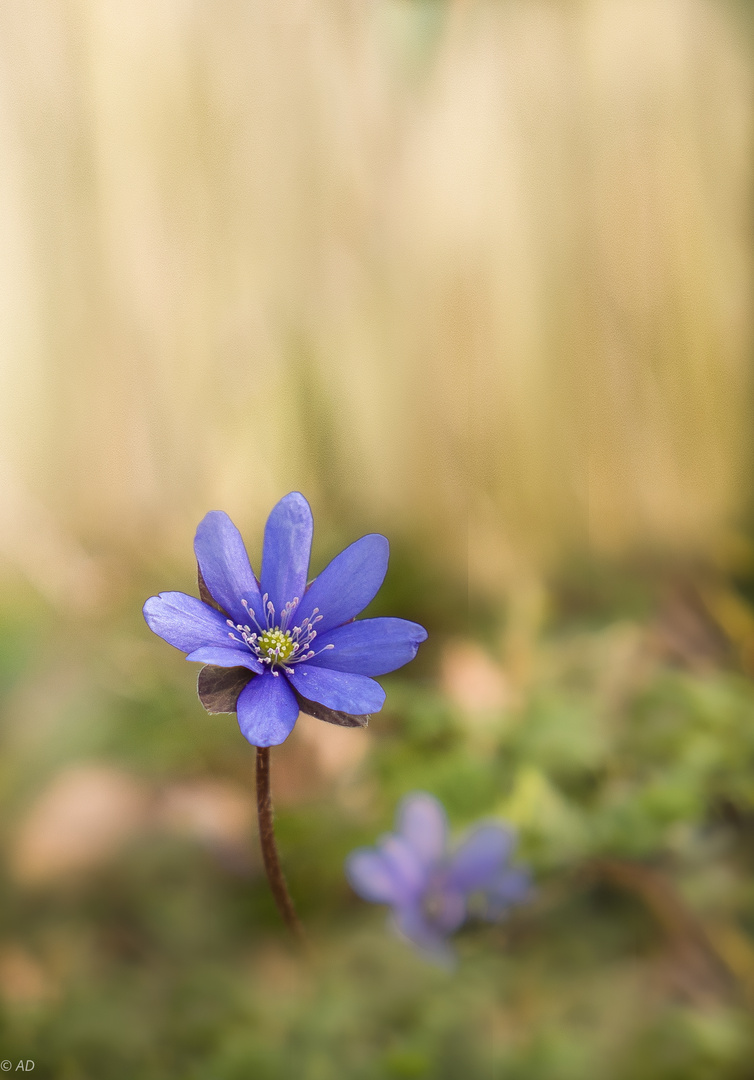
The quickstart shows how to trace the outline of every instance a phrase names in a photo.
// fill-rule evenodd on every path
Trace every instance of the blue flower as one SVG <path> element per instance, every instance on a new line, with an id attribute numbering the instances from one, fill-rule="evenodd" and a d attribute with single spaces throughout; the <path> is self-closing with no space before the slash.
<path id="1" fill-rule="evenodd" d="M 236 712 L 242 733 L 251 744 L 264 747 L 282 743 L 290 733 L 301 709 L 327 721 L 348 726 L 363 725 L 371 713 L 381 709 L 386 693 L 373 677 L 395 670 L 411 660 L 428 633 L 419 624 L 395 618 L 354 619 L 376 595 L 386 575 L 389 546 L 386 537 L 371 533 L 347 547 L 307 586 L 313 520 L 309 504 L 299 492 L 291 492 L 275 506 L 266 522 L 260 580 L 253 572 L 240 534 L 224 511 L 209 512 L 199 524 L 194 542 L 202 600 L 176 591 L 148 598 L 143 609 L 147 624 L 160 637 L 187 654 L 187 659 L 207 665 L 199 676 L 199 695 L 209 712 Z"/>
<path id="2" fill-rule="evenodd" d="M 527 872 L 507 865 L 515 842 L 512 832 L 504 826 L 490 823 L 477 826 L 454 851 L 448 851 L 447 820 L 441 803 L 429 794 L 417 792 L 404 797 L 396 816 L 396 831 L 382 837 L 376 848 L 364 848 L 353 851 L 346 861 L 346 874 L 353 888 L 364 900 L 391 905 L 393 926 L 430 958 L 446 965 L 452 963 L 453 953 L 446 940 L 472 914 L 491 921 L 500 918 L 509 906 L 526 900 L 530 894 L 530 882 Z"/>

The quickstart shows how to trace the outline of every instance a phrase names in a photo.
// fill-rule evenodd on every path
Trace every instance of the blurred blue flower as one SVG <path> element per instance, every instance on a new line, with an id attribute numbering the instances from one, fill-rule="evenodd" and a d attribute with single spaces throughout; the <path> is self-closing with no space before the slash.
<path id="1" fill-rule="evenodd" d="M 216 684 L 206 679 L 204 696 L 200 674 L 200 695 L 209 711 L 236 711 L 241 732 L 253 746 L 270 746 L 283 742 L 291 732 L 301 708 L 331 722 L 352 726 L 383 706 L 385 692 L 372 676 L 382 675 L 410 662 L 427 633 L 419 624 L 395 618 L 354 619 L 375 596 L 386 574 L 389 546 L 386 537 L 371 533 L 347 547 L 307 586 L 313 522 L 310 506 L 301 494 L 293 491 L 278 502 L 266 522 L 260 581 L 254 575 L 240 534 L 224 511 L 209 512 L 198 526 L 194 544 L 198 564 L 201 599 L 179 592 L 166 592 L 147 599 L 143 610 L 148 626 L 160 637 L 187 654 L 187 659 L 208 665 Z M 216 669 L 235 669 L 222 686 Z"/>
<path id="2" fill-rule="evenodd" d="M 391 905 L 394 927 L 430 958 L 445 965 L 453 963 L 454 954 L 446 941 L 448 936 L 458 929 L 469 914 L 493 921 L 501 917 L 509 906 L 527 900 L 531 892 L 529 874 L 508 865 L 514 842 L 513 832 L 501 824 L 486 823 L 475 827 L 454 850 L 449 851 L 447 820 L 441 803 L 428 793 L 416 792 L 404 797 L 396 816 L 396 831 L 381 838 L 376 848 L 363 848 L 352 852 L 346 862 L 346 874 L 353 888 L 364 900 Z"/>

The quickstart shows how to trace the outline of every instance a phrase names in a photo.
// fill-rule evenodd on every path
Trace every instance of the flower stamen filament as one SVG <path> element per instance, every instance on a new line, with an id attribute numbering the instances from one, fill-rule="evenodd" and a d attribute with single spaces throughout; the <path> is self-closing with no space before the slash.
<path id="1" fill-rule="evenodd" d="M 298 625 L 289 630 L 288 625 L 292 614 L 299 605 L 299 597 L 294 598 L 283 607 L 277 626 L 274 606 L 266 593 L 262 598 L 262 605 L 265 616 L 266 627 L 262 627 L 245 598 L 240 601 L 256 630 L 249 624 L 236 624 L 230 619 L 225 620 L 231 629 L 229 636 L 236 643 L 246 645 L 261 663 L 268 665 L 272 674 L 278 675 L 276 668 L 280 667 L 288 674 L 293 674 L 293 669 L 287 665 L 308 660 L 326 650 L 335 648 L 331 643 L 316 651 L 309 648 L 318 634 L 313 625 L 323 619 L 316 608 Z M 238 631 L 240 637 L 231 631 Z"/>

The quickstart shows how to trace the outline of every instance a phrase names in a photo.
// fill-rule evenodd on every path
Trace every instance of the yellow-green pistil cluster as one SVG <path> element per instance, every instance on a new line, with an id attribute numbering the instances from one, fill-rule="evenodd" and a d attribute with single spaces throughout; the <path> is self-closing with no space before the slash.
<path id="1" fill-rule="evenodd" d="M 261 659 L 268 659 L 273 662 L 278 661 L 283 662 L 287 660 L 296 649 L 296 644 L 293 640 L 289 631 L 278 628 L 272 628 L 264 631 L 257 639 L 257 648 Z"/>

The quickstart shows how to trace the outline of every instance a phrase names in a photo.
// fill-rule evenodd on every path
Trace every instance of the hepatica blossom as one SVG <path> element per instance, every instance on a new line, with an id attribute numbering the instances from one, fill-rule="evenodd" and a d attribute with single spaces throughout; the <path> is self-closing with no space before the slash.
<path id="1" fill-rule="evenodd" d="M 252 746 L 267 747 L 283 742 L 292 730 L 300 709 L 323 720 L 347 726 L 363 725 L 370 714 L 381 709 L 386 693 L 373 677 L 395 670 L 410 661 L 427 635 L 422 626 L 399 618 L 376 618 L 353 621 L 379 591 L 387 569 L 389 545 L 384 535 L 369 534 L 347 547 L 307 586 L 313 523 L 310 506 L 299 492 L 286 495 L 273 509 L 266 523 L 260 578 L 255 577 L 239 532 L 224 511 L 209 512 L 198 526 L 194 544 L 198 564 L 201 599 L 179 592 L 166 592 L 147 599 L 143 616 L 154 633 L 187 654 L 187 660 L 206 664 L 199 676 L 199 695 L 209 712 L 237 712 L 240 729 Z"/>
<path id="2" fill-rule="evenodd" d="M 512 832 L 501 824 L 479 824 L 456 848 L 449 848 L 446 816 L 440 802 L 429 794 L 418 792 L 407 796 L 400 805 L 396 818 L 396 831 L 381 838 L 376 848 L 355 850 L 346 861 L 346 873 L 352 887 L 365 900 L 390 905 L 394 927 L 431 959 L 446 965 L 453 963 L 454 955 L 446 939 L 463 924 L 469 913 L 490 921 L 499 919 L 510 906 L 526 900 L 530 894 L 530 881 L 526 871 L 508 865 L 515 841 Z"/>

